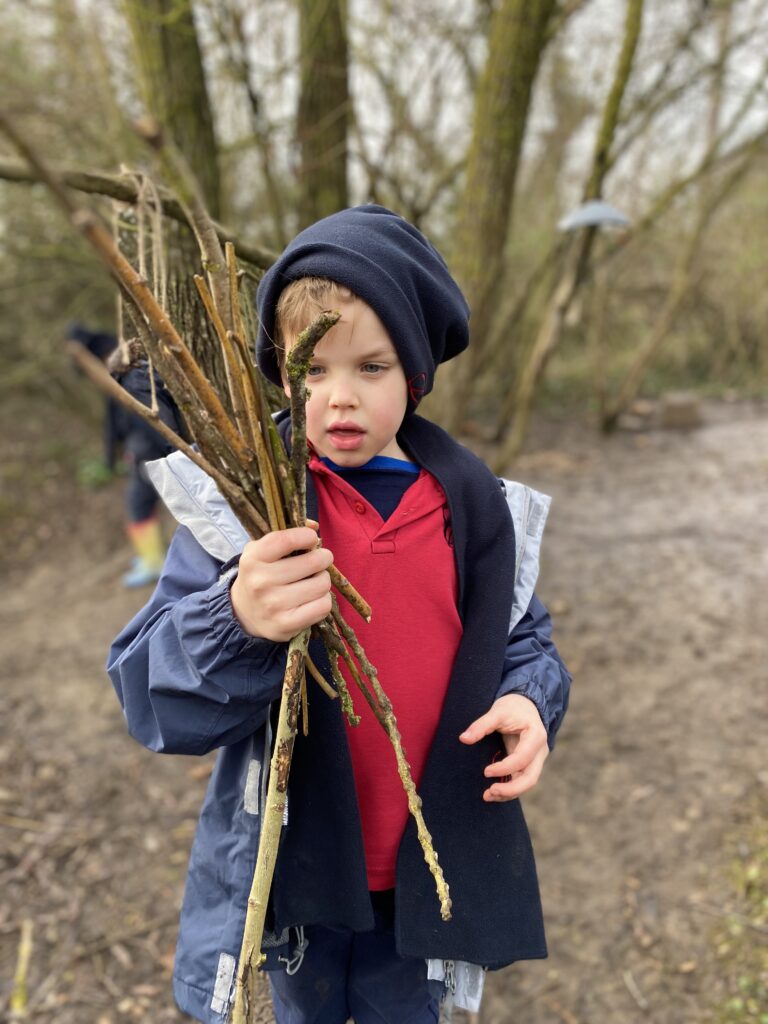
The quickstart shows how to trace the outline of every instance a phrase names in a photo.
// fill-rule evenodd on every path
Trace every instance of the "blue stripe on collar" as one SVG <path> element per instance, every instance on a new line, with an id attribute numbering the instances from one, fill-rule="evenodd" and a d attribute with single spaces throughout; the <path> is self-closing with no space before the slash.
<path id="1" fill-rule="evenodd" d="M 327 457 L 321 457 L 321 461 L 330 469 L 335 472 L 365 471 L 398 472 L 412 473 L 416 476 L 420 471 L 420 467 L 412 462 L 391 457 L 377 455 L 361 466 L 353 467 L 344 467 L 337 464 Z"/>

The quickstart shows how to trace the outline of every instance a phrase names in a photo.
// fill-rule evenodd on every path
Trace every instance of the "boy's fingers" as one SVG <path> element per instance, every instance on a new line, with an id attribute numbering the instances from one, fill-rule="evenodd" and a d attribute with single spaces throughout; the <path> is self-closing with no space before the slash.
<path id="1" fill-rule="evenodd" d="M 517 773 L 510 781 L 493 783 L 488 789 L 484 791 L 483 798 L 485 802 L 503 802 L 515 799 L 534 787 L 539 780 L 547 752 L 540 752 L 525 769 Z"/>
<path id="2" fill-rule="evenodd" d="M 499 777 L 516 773 L 525 770 L 536 757 L 542 748 L 542 740 L 528 730 L 525 730 L 518 735 L 518 742 L 513 752 L 504 758 L 486 766 L 484 772 L 487 777 Z"/>
<path id="3" fill-rule="evenodd" d="M 331 586 L 330 577 L 326 570 L 313 575 L 290 582 L 280 588 L 274 605 L 277 614 L 290 612 L 329 593 Z"/>
<path id="4" fill-rule="evenodd" d="M 464 743 L 474 743 L 491 733 L 497 731 L 505 735 L 523 732 L 530 727 L 532 721 L 539 721 L 537 711 L 532 718 L 527 709 L 535 706 L 525 698 L 520 698 L 527 713 L 522 713 L 520 708 L 515 708 L 511 710 L 507 707 L 501 707 L 503 698 L 498 701 L 483 715 L 470 724 L 464 732 L 459 737 Z"/>
<path id="5" fill-rule="evenodd" d="M 328 615 L 331 609 L 331 599 L 328 593 L 316 599 L 309 601 L 304 604 L 285 613 L 282 619 L 285 629 L 285 640 L 290 639 L 303 629 L 320 621 Z"/>
<path id="6" fill-rule="evenodd" d="M 513 781 L 495 783 L 483 792 L 483 798 L 484 802 L 505 802 L 518 798 L 534 786 L 539 778 L 531 778 L 526 774 L 520 774 Z"/>
<path id="7" fill-rule="evenodd" d="M 247 544 L 241 556 L 239 571 L 258 587 L 266 585 L 279 585 L 306 577 L 329 568 L 333 560 L 333 555 L 328 549 L 318 546 L 316 534 L 308 528 L 303 527 L 270 533 L 256 541 Z"/>
<path id="8" fill-rule="evenodd" d="M 277 561 L 297 551 L 304 551 L 313 550 L 317 543 L 317 533 L 309 527 L 294 527 L 269 533 L 256 542 L 259 546 L 259 555 L 262 561 L 272 562 Z"/>
<path id="9" fill-rule="evenodd" d="M 290 584 L 316 575 L 327 570 L 332 562 L 332 555 L 327 549 L 317 548 L 298 554 L 294 557 L 281 559 L 269 566 L 269 582 L 279 585 Z"/>

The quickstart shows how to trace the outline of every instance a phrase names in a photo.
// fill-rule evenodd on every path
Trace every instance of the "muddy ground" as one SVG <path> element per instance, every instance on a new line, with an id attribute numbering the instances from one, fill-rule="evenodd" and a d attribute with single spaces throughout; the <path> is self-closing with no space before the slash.
<path id="1" fill-rule="evenodd" d="M 714 931 L 734 908 L 726 840 L 747 808 L 764 808 L 768 774 L 765 752 L 768 547 L 764 536 L 768 501 L 768 406 L 707 405 L 704 426 L 690 433 L 650 430 L 601 439 L 582 422 L 540 423 L 514 475 L 554 496 L 539 592 L 555 613 L 557 642 L 575 674 L 572 706 L 540 786 L 525 802 L 537 854 L 550 943 L 550 960 L 517 965 L 489 977 L 480 1024 L 702 1024 L 713 1019 L 727 989 L 728 968 L 715 948 Z M 144 751 L 126 735 L 118 705 L 101 666 L 110 640 L 148 594 L 122 591 L 118 580 L 128 561 L 120 530 L 121 481 L 90 491 L 73 483 L 74 449 L 95 445 L 83 427 L 18 420 L 3 432 L 2 553 L 4 572 L 0 675 L 0 1020 L 12 1020 L 8 1005 L 23 920 L 32 921 L 33 952 L 27 973 L 30 1019 L 39 1024 L 169 1024 L 187 1019 L 173 1007 L 170 978 L 177 914 L 189 845 L 210 765 L 209 759 L 165 758 Z M 19 467 L 30 454 L 36 461 L 32 480 Z"/>

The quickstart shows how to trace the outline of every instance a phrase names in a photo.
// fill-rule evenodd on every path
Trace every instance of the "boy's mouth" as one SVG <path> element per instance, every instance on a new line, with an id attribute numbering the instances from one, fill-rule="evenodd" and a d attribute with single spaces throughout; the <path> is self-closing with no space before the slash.
<path id="1" fill-rule="evenodd" d="M 341 451 L 354 450 L 360 447 L 364 441 L 365 431 L 356 424 L 349 422 L 344 421 L 332 423 L 328 428 L 327 433 L 328 437 L 332 446 Z"/>

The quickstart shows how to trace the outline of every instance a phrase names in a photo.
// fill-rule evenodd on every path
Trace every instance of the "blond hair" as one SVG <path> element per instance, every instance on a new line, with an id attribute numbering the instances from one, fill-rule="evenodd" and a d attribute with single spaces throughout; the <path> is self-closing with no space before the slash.
<path id="1" fill-rule="evenodd" d="M 292 282 L 281 292 L 275 311 L 274 345 L 281 373 L 284 367 L 287 348 L 301 331 L 308 326 L 319 313 L 331 307 L 334 302 L 347 302 L 355 298 L 354 293 L 347 287 L 327 278 L 319 277 L 303 277 Z"/>

